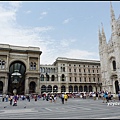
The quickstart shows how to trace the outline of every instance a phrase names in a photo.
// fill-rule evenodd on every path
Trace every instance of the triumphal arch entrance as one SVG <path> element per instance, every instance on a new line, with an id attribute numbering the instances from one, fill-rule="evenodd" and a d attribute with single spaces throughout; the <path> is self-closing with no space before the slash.
<path id="1" fill-rule="evenodd" d="M 32 47 L 14 46 L 6 44 L 0 44 L 0 94 L 13 94 L 13 90 L 16 90 L 17 92 L 17 94 L 22 94 L 39 93 L 40 91 L 39 85 L 40 73 L 39 69 L 40 65 L 40 56 L 42 52 L 41 52 L 39 47 Z"/>

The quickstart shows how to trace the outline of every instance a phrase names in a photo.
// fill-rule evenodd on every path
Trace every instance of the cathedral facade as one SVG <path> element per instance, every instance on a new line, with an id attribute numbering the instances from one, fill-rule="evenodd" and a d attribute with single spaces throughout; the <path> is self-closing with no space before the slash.
<path id="1" fill-rule="evenodd" d="M 115 17 L 114 11 L 111 3 L 110 5 L 111 21 L 110 26 L 111 24 L 111 32 L 112 30 L 111 36 L 109 41 L 107 42 L 103 26 L 102 25 L 102 30 L 100 31 L 99 29 L 99 51 L 101 67 L 101 74 L 102 88 L 104 91 L 108 91 L 114 93 L 116 93 L 117 94 L 120 89 L 120 18 L 119 16 L 117 20 Z"/>

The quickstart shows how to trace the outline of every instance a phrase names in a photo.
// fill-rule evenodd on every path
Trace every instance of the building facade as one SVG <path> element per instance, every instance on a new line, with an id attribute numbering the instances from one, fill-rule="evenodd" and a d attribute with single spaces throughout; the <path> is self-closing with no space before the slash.
<path id="1" fill-rule="evenodd" d="M 40 56 L 42 53 L 38 47 L 30 47 L 16 46 L 5 44 L 0 44 L 0 93 L 3 94 L 13 94 L 13 90 L 17 90 L 17 94 L 24 94 L 35 93 L 40 94 L 44 92 L 58 92 L 56 93 L 66 92 L 70 93 L 71 92 L 91 92 L 100 91 L 101 89 L 101 78 L 100 61 L 90 60 L 74 59 L 58 57 L 52 65 L 44 65 L 40 64 Z"/>
<path id="2" fill-rule="evenodd" d="M 14 46 L 6 44 L 0 44 L 0 93 L 5 94 L 13 94 L 13 90 L 17 90 L 17 94 L 26 94 L 32 92 L 39 92 L 39 84 L 40 74 L 39 70 L 40 66 L 40 56 L 42 52 L 41 53 L 40 48 L 34 47 L 30 47 Z"/>
<path id="3" fill-rule="evenodd" d="M 101 91 L 101 78 L 100 61 L 91 60 L 75 59 L 66 58 L 58 57 L 54 63 L 52 64 L 54 65 L 40 65 L 40 83 L 41 93 L 46 92 L 57 92 L 59 93 L 64 92 L 68 93 L 79 92 L 92 92 Z"/>
<path id="4" fill-rule="evenodd" d="M 102 31 L 99 30 L 99 51 L 101 67 L 101 74 L 102 88 L 104 91 L 108 91 L 114 93 L 116 93 L 117 94 L 120 89 L 120 15 L 117 20 L 116 18 L 115 20 L 115 16 L 114 11 L 112 5 L 111 3 L 110 7 L 111 17 L 111 24 L 110 22 L 112 32 L 111 35 L 110 39 L 109 40 L 107 44 L 107 42 L 103 26 L 102 27 Z"/>

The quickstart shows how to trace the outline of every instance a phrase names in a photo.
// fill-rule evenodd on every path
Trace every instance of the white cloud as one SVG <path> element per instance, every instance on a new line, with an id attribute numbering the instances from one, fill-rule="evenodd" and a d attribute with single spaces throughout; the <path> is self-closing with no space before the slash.
<path id="1" fill-rule="evenodd" d="M 67 18 L 69 19 L 65 19 L 63 22 L 63 24 L 65 24 L 69 23 L 72 19 L 73 18 Z"/>
<path id="2" fill-rule="evenodd" d="M 71 57 L 72 56 L 74 58 L 87 58 L 85 59 L 90 58 L 90 56 L 94 56 L 95 54 L 95 53 L 81 50 L 75 49 L 71 50 L 68 51 L 70 52 L 66 53 L 66 56 Z"/>
<path id="3" fill-rule="evenodd" d="M 47 12 L 42 12 L 41 15 L 47 15 Z"/>
<path id="4" fill-rule="evenodd" d="M 16 8 L 20 5 L 17 6 L 16 4 L 11 3 L 10 2 L 10 6 L 12 4 L 12 6 L 6 7 L 6 8 L 2 6 L 0 6 L 0 43 L 2 44 L 6 44 L 22 46 L 31 46 L 40 47 L 40 50 L 43 52 L 42 59 L 43 57 L 42 61 L 44 61 L 45 56 L 47 59 L 47 54 L 48 46 L 55 43 L 53 41 L 49 36 L 42 35 L 46 32 L 55 29 L 51 26 L 43 27 L 24 27 L 17 24 L 16 17 L 17 14 L 16 9 L 15 9 L 12 8 L 16 6 Z"/>
<path id="5" fill-rule="evenodd" d="M 27 14 L 30 14 L 32 12 L 29 10 L 24 12 Z"/>
<path id="6" fill-rule="evenodd" d="M 10 1 L 9 3 L 10 7 L 9 5 L 10 9 L 13 9 L 17 11 L 21 6 L 22 2 L 23 1 Z"/>
<path id="7" fill-rule="evenodd" d="M 45 32 L 46 33 L 49 31 L 54 30 L 54 28 L 53 26 L 39 27 L 28 27 L 20 26 L 17 22 L 16 20 L 17 12 L 18 11 L 21 4 L 17 3 L 16 4 L 10 3 L 10 6 L 8 7 L 0 6 L 0 43 L 5 44 L 15 45 L 24 46 L 32 46 L 39 47 L 42 52 L 41 57 L 41 64 L 51 64 L 54 62 L 57 57 L 82 58 L 91 58 L 96 54 L 87 51 L 83 51 L 74 49 L 70 49 L 69 46 L 76 42 L 76 39 L 69 39 L 55 40 L 51 38 L 48 34 L 46 36 Z M 42 16 L 47 15 L 47 12 L 43 12 L 42 15 Z M 65 23 L 69 22 L 71 19 L 65 21 Z"/>
<path id="8" fill-rule="evenodd" d="M 47 12 L 43 12 L 39 14 L 42 15 L 38 18 L 40 19 L 43 19 L 48 13 Z"/>
<path id="9" fill-rule="evenodd" d="M 66 47 L 70 45 L 71 44 L 77 40 L 74 39 L 62 39 L 60 43 L 60 44 L 62 47 Z"/>

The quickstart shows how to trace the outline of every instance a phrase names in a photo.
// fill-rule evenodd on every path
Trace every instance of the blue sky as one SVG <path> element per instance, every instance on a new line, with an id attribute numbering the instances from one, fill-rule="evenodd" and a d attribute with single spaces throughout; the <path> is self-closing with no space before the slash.
<path id="1" fill-rule="evenodd" d="M 110 15 L 110 1 L 66 1 L 68 2 L 60 1 L 54 1 L 56 2 L 50 1 L 51 2 L 45 1 L 27 1 L 29 2 L 17 1 L 16 2 L 10 1 L 4 2 L 0 1 L 0 44 L 7 44 L 20 46 L 24 46 L 29 47 L 27 46 L 39 47 L 42 52 L 41 57 L 40 64 L 51 64 L 55 61 L 57 57 L 64 57 L 76 59 L 80 59 L 99 60 L 99 51 L 98 28 L 102 29 L 101 23 L 103 23 L 105 34 L 108 42 L 111 36 Z M 120 1 L 111 1 L 115 14 L 115 18 L 118 19 L 120 12 Z"/>

